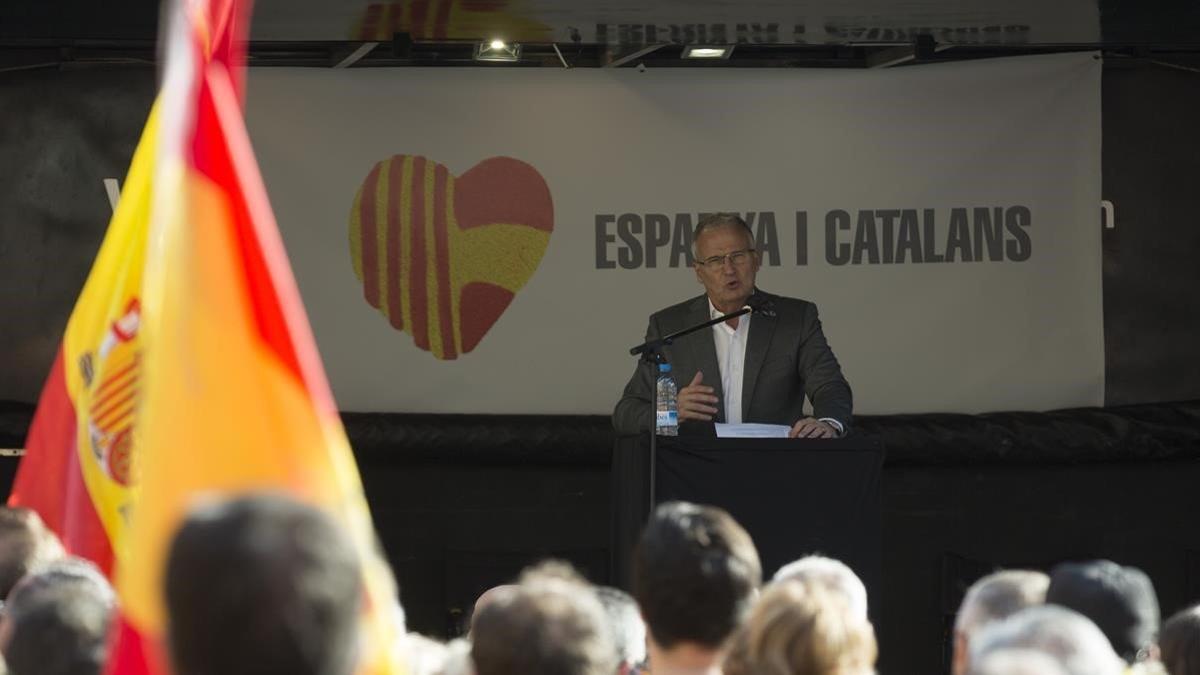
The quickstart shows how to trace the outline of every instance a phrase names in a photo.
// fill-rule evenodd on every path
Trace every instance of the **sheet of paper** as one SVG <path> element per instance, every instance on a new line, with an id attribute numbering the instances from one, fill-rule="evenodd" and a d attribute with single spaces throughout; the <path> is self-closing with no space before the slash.
<path id="1" fill-rule="evenodd" d="M 716 436 L 727 438 L 787 438 L 790 427 L 786 425 L 751 423 L 732 424 L 724 423 L 715 423 Z"/>

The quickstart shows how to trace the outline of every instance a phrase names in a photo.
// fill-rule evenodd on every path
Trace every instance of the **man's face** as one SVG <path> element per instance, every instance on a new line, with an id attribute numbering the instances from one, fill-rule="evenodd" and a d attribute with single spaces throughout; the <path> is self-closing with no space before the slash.
<path id="1" fill-rule="evenodd" d="M 709 298 L 717 309 L 726 312 L 735 311 L 743 306 L 753 291 L 757 272 L 760 266 L 760 259 L 756 252 L 751 251 L 753 244 L 748 232 L 736 225 L 729 225 L 704 230 L 696 240 L 697 257 L 695 267 L 697 278 L 704 287 Z M 716 256 L 728 256 L 720 261 L 712 261 Z"/>

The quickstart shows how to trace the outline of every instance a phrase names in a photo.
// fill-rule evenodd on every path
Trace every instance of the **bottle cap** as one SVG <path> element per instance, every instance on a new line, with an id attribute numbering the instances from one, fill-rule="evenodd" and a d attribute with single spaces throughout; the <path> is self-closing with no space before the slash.
<path id="1" fill-rule="evenodd" d="M 658 363 L 658 369 L 660 373 L 665 373 L 671 371 L 671 365 L 668 363 Z"/>

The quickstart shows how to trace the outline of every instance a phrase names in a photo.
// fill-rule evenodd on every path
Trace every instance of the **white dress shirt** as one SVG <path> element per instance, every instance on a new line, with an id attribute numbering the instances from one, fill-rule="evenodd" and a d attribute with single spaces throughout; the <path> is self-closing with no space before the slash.
<path id="1" fill-rule="evenodd" d="M 740 316 L 736 330 L 729 326 L 726 321 L 712 326 L 717 359 L 720 371 L 722 390 L 724 394 L 725 423 L 737 424 L 742 422 L 742 403 L 745 357 L 751 314 Z M 832 418 L 819 418 L 835 429 L 835 436 L 844 435 L 844 428 L 841 422 Z M 716 308 L 709 299 L 710 317 L 714 319 L 725 314 Z"/>
<path id="2" fill-rule="evenodd" d="M 751 314 L 739 316 L 737 329 L 730 327 L 726 321 L 712 326 L 724 398 L 725 422 L 735 424 L 742 422 L 742 396 L 745 355 Z M 715 308 L 710 299 L 710 318 L 716 318 L 725 314 Z"/>

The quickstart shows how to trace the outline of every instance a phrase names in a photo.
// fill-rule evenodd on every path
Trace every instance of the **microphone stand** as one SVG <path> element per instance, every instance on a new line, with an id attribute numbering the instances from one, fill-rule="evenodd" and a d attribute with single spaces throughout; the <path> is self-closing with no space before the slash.
<path id="1" fill-rule="evenodd" d="M 656 504 L 657 412 L 657 390 L 658 364 L 668 362 L 662 352 L 663 348 L 672 344 L 676 339 L 698 331 L 753 312 L 751 306 L 746 306 L 736 311 L 670 334 L 664 337 L 647 341 L 628 350 L 632 356 L 640 356 L 640 362 L 646 364 L 651 370 L 652 397 L 650 401 L 651 409 L 649 430 L 650 496 L 649 513 L 653 514 Z"/>

